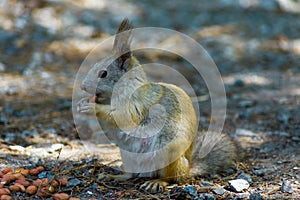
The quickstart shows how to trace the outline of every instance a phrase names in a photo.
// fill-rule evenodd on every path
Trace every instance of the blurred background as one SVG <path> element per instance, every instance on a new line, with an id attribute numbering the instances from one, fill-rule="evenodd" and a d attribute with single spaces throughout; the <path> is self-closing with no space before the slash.
<path id="1" fill-rule="evenodd" d="M 285 0 L 238 0 L 189 1 L 185 2 L 179 0 L 162 2 L 141 0 L 142 1 L 76 0 L 72 1 L 40 0 L 19 1 L 13 0 L 1 0 L 0 5 L 0 80 L 1 110 L 0 125 L 3 133 L 28 130 L 40 128 L 22 121 L 27 120 L 31 122 L 42 120 L 51 124 L 50 128 L 58 129 L 62 133 L 66 130 L 69 136 L 72 123 L 70 112 L 71 98 L 73 83 L 77 70 L 84 59 L 93 48 L 107 37 L 114 35 L 119 24 L 125 17 L 129 18 L 135 27 L 161 27 L 168 28 L 182 32 L 193 38 L 205 48 L 218 66 L 224 80 L 227 92 L 229 108 L 228 113 L 236 114 L 246 118 L 250 115 L 244 108 L 258 101 L 265 105 L 264 110 L 273 108 L 267 108 L 274 99 L 279 103 L 277 109 L 271 112 L 273 117 L 281 113 L 282 104 L 299 101 L 300 41 L 300 22 L 299 18 L 300 6 L 299 1 Z M 231 106 L 239 103 L 243 104 L 237 113 Z M 139 59 L 154 60 L 158 57 L 150 58 L 145 56 Z M 285 118 L 297 117 L 297 115 L 289 113 Z M 204 103 L 204 115 L 208 106 Z M 54 121 L 62 115 L 63 120 Z M 182 62 L 177 60 L 171 62 Z M 202 93 L 208 92 L 204 89 Z"/>
<path id="2" fill-rule="evenodd" d="M 300 0 L 191 0 L 187 1 L 175 0 L 171 1 L 133 0 L 31 0 L 24 1 L 11 0 L 0 0 L 0 143 L 4 149 L 9 145 L 17 144 L 23 147 L 41 143 L 63 142 L 67 144 L 69 140 L 78 139 L 71 112 L 73 83 L 78 69 L 86 56 L 97 44 L 115 33 L 118 25 L 127 16 L 135 27 L 163 27 L 179 31 L 192 37 L 206 49 L 217 65 L 223 77 L 227 94 L 227 116 L 224 128 L 241 146 L 249 163 L 253 166 L 262 167 L 278 165 L 273 161 L 264 159 L 286 160 L 279 167 L 279 171 L 291 167 L 299 160 L 300 118 Z M 210 118 L 209 98 L 200 101 L 201 124 L 204 128 L 214 120 Z M 200 95 L 208 94 L 204 85 L 199 87 Z M 141 60 L 154 60 L 158 57 L 141 56 Z M 185 63 L 175 59 L 171 62 L 179 62 Z M 300 176 L 298 170 L 295 177 Z"/>

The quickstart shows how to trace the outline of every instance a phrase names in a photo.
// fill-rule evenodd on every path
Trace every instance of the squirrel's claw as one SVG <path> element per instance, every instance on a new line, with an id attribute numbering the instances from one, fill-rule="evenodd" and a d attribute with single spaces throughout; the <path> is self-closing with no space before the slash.
<path id="1" fill-rule="evenodd" d="M 85 114 L 89 114 L 93 113 L 95 109 L 94 106 L 95 108 L 95 103 L 90 103 L 88 98 L 84 98 L 80 100 L 77 105 L 77 112 Z"/>
<path id="2" fill-rule="evenodd" d="M 109 179 L 115 180 L 118 181 L 126 181 L 132 177 L 131 174 L 127 173 L 115 175 L 113 174 L 108 174 L 104 172 L 102 174 L 101 172 L 98 176 L 98 180 Z"/>
<path id="3" fill-rule="evenodd" d="M 168 184 L 168 182 L 160 180 L 161 179 L 156 179 L 158 180 L 153 180 L 147 181 L 139 187 L 141 188 L 139 189 L 143 189 L 151 193 L 155 193 L 164 191 L 165 188 Z"/>

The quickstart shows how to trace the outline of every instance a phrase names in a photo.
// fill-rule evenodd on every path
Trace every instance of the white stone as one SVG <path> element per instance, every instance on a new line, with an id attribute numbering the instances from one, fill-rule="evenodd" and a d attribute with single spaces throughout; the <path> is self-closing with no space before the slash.
<path id="1" fill-rule="evenodd" d="M 244 189 L 248 189 L 250 185 L 246 180 L 242 179 L 238 179 L 234 180 L 230 180 L 229 183 L 230 186 L 234 191 L 239 192 L 243 191 Z"/>

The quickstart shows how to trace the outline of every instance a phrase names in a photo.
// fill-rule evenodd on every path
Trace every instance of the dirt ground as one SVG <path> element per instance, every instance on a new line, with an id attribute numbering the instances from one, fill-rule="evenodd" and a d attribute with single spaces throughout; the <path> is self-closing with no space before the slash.
<path id="1" fill-rule="evenodd" d="M 44 175 L 32 175 L 27 178 L 33 180 L 47 177 L 51 179 L 65 177 L 69 180 L 69 185 L 58 188 L 56 192 L 64 192 L 81 199 L 246 199 L 300 199 L 300 34 L 300 2 L 291 0 L 223 1 L 219 0 L 207 1 L 164 1 L 78 0 L 49 1 L 43 0 L 15 1 L 3 0 L 0 4 L 0 155 L 0 171 L 8 167 L 15 169 L 22 167 L 28 169 L 45 166 Z M 94 132 L 94 126 L 86 118 L 82 123 L 86 132 L 86 137 L 78 133 L 74 123 L 72 112 L 72 98 L 73 86 L 77 71 L 85 58 L 94 47 L 109 36 L 115 34 L 118 24 L 127 16 L 135 27 L 164 27 L 187 34 L 202 45 L 217 65 L 225 85 L 227 101 L 227 115 L 223 130 L 231 136 L 237 144 L 240 158 L 237 162 L 237 169 L 228 173 L 213 177 L 198 177 L 185 184 L 179 185 L 171 185 L 166 191 L 156 194 L 150 194 L 138 188 L 144 179 L 134 179 L 124 183 L 97 179 L 97 174 L 102 172 L 119 173 L 116 169 L 110 167 L 120 163 L 118 148 L 113 145 L 104 144 L 102 135 Z M 213 120 L 210 115 L 210 99 L 205 83 L 194 76 L 187 63 L 177 58 L 161 55 L 148 56 L 141 53 L 136 53 L 142 62 L 160 62 L 172 65 L 188 77 L 191 84 L 200 96 L 199 107 L 201 112 L 200 125 L 205 130 Z M 228 181 L 235 179 L 241 174 L 247 174 L 251 186 L 240 193 L 228 189 Z M 51 195 L 43 198 L 36 195 L 30 195 L 20 192 L 11 192 L 12 199 L 52 199 Z M 223 195 L 216 194 L 212 191 L 224 187 L 226 191 Z M 290 183 L 292 190 L 284 190 L 282 184 Z M 204 180 L 214 185 L 203 186 Z M 197 189 L 195 194 L 189 188 Z"/>

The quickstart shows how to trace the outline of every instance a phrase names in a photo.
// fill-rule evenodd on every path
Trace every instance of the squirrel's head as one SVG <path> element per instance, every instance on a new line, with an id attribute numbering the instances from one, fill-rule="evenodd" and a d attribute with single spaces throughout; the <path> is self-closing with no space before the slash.
<path id="1" fill-rule="evenodd" d="M 104 103 L 110 99 L 112 94 L 113 89 L 115 85 L 125 73 L 131 69 L 134 65 L 132 59 L 132 53 L 130 49 L 131 35 L 131 26 L 128 19 L 124 19 L 120 25 L 117 32 L 114 42 L 112 56 L 104 59 L 94 65 L 94 66 L 88 73 L 88 74 L 82 82 L 81 89 L 89 93 L 94 94 L 97 98 L 98 102 Z"/>

